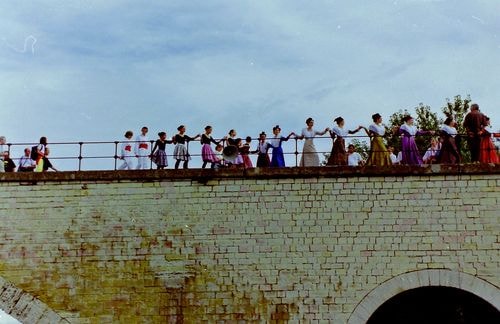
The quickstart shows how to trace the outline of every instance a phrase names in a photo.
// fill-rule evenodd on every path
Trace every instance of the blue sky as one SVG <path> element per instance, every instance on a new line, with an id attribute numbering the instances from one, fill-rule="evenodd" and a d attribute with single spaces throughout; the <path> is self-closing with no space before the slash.
<path id="1" fill-rule="evenodd" d="M 307 117 L 314 117 L 318 128 L 329 127 L 336 116 L 344 116 L 348 127 L 370 124 L 370 115 L 378 111 L 386 117 L 399 109 L 412 108 L 423 102 L 439 112 L 446 98 L 459 94 L 471 96 L 492 119 L 495 128 L 500 128 L 499 90 L 500 86 L 500 2 L 488 0 L 471 1 L 445 0 L 342 1 L 338 0 L 298 1 L 285 0 L 277 1 L 161 1 L 36 0 L 32 1 L 1 2 L 0 7 L 0 105 L 3 116 L 0 120 L 0 131 L 11 142 L 31 142 L 46 134 L 51 142 L 101 140 L 120 140 L 127 129 L 138 131 L 142 125 L 149 125 L 151 138 L 161 129 L 173 136 L 178 124 L 187 124 L 189 134 L 201 133 L 206 124 L 214 126 L 214 136 L 223 136 L 233 127 L 242 136 L 256 136 L 262 129 L 270 133 L 273 125 L 280 124 L 285 132 L 300 131 Z M 53 148 L 53 156 L 65 150 Z"/>

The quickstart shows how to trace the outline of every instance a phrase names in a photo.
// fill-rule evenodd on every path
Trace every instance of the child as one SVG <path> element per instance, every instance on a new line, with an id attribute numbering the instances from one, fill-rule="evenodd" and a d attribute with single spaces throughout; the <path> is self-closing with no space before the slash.
<path id="1" fill-rule="evenodd" d="M 136 137 L 135 149 L 134 149 L 136 156 L 138 160 L 137 169 L 148 169 L 149 144 L 149 141 L 147 135 L 148 131 L 148 127 L 142 127 L 141 132 L 141 134 Z"/>
<path id="2" fill-rule="evenodd" d="M 221 144 L 217 144 L 215 147 L 215 151 L 214 153 L 219 162 L 216 164 L 216 168 L 217 167 L 223 166 L 225 162 L 224 161 L 223 152 L 222 154 L 223 149 L 223 145 Z"/>
<path id="3" fill-rule="evenodd" d="M 125 136 L 126 140 L 122 142 L 121 149 L 121 155 L 120 159 L 124 160 L 123 164 L 117 169 L 122 170 L 127 169 L 132 171 L 133 167 L 133 162 L 132 157 L 134 157 L 132 150 L 133 143 L 132 142 L 133 132 L 131 131 L 127 131 L 124 136 Z"/>
<path id="4" fill-rule="evenodd" d="M 245 140 L 245 142 L 240 148 L 240 153 L 242 157 L 243 161 L 243 164 L 245 168 L 253 168 L 253 165 L 249 155 L 250 153 L 250 144 L 252 140 L 253 139 L 249 136 L 247 136 Z"/>
<path id="5" fill-rule="evenodd" d="M 167 144 L 171 144 L 174 142 L 171 140 L 166 140 L 167 136 L 166 132 L 159 132 L 158 134 L 159 138 L 155 143 L 155 144 L 152 151 L 151 158 L 152 162 L 153 162 L 157 165 L 157 169 L 164 169 L 168 164 L 167 156 L 166 151 L 166 146 Z"/>
<path id="6" fill-rule="evenodd" d="M 364 161 L 362 157 L 359 153 L 355 151 L 355 146 L 352 144 L 351 143 L 348 147 L 348 153 L 347 151 L 348 157 L 347 155 L 348 166 L 359 166 L 364 164 Z"/>

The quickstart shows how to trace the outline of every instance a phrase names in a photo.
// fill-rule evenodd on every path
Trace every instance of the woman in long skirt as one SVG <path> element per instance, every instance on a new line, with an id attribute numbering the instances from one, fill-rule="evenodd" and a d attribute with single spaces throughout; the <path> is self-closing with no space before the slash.
<path id="1" fill-rule="evenodd" d="M 300 136 L 297 136 L 297 139 L 305 139 L 303 150 L 300 162 L 300 167 L 320 166 L 320 162 L 318 154 L 314 144 L 314 138 L 317 134 L 321 136 L 330 130 L 327 127 L 323 132 L 315 131 L 313 128 L 314 124 L 314 120 L 311 118 L 307 118 L 306 123 L 307 127 L 303 129 Z"/>
<path id="2" fill-rule="evenodd" d="M 406 165 L 422 165 L 423 161 L 415 141 L 415 136 L 418 136 L 428 134 L 433 134 L 433 132 L 418 130 L 416 126 L 414 126 L 414 119 L 410 116 L 404 116 L 404 124 L 399 127 L 398 132 L 402 137 L 402 148 L 401 153 L 402 157 L 400 163 Z"/>
<path id="3" fill-rule="evenodd" d="M 163 169 L 168 166 L 168 161 L 166 151 L 166 146 L 167 144 L 171 144 L 174 142 L 171 140 L 167 140 L 167 134 L 164 132 L 160 132 L 158 133 L 159 139 L 157 139 L 153 148 L 151 155 L 152 162 L 156 164 L 157 165 L 157 169 Z"/>
<path id="4" fill-rule="evenodd" d="M 285 162 L 284 155 L 282 147 L 282 142 L 288 141 L 291 136 L 295 134 L 292 132 L 286 137 L 280 135 L 281 129 L 279 125 L 276 125 L 273 129 L 274 136 L 267 141 L 272 149 L 272 156 L 270 166 L 273 167 L 285 167 Z"/>
<path id="5" fill-rule="evenodd" d="M 371 142 L 370 153 L 366 165 L 371 166 L 388 166 L 392 165 L 390 155 L 384 143 L 383 138 L 385 134 L 385 127 L 382 123 L 382 118 L 380 114 L 376 113 L 372 117 L 374 123 L 370 125 L 368 130 L 364 129 L 371 138 Z"/>
<path id="6" fill-rule="evenodd" d="M 211 166 L 212 170 L 215 166 L 215 165 L 221 162 L 220 160 L 215 154 L 211 147 L 211 143 L 214 143 L 216 145 L 220 143 L 220 141 L 218 142 L 213 139 L 211 135 L 212 131 L 212 127 L 210 126 L 206 126 L 205 129 L 205 133 L 201 135 L 201 139 L 202 149 L 201 153 L 203 162 L 202 168 L 206 167 L 207 163 L 211 163 Z"/>
<path id="7" fill-rule="evenodd" d="M 243 158 L 240 152 L 241 140 L 241 138 L 236 138 L 237 132 L 233 129 L 231 129 L 228 134 L 227 141 L 228 145 L 236 146 L 238 154 L 237 155 L 232 161 L 227 161 L 233 165 L 238 166 L 242 166 L 244 163 Z"/>
<path id="8" fill-rule="evenodd" d="M 186 169 L 188 168 L 188 163 L 191 158 L 188 151 L 186 143 L 190 141 L 196 140 L 201 135 L 199 134 L 194 137 L 191 137 L 185 134 L 186 128 L 184 125 L 180 125 L 177 129 L 179 133 L 174 136 L 173 141 L 176 145 L 175 146 L 173 155 L 176 161 L 175 165 L 175 169 L 178 169 L 182 160 L 183 162 L 183 168 Z"/>
<path id="9" fill-rule="evenodd" d="M 239 151 L 241 155 L 243 160 L 243 164 L 245 168 L 253 168 L 253 165 L 249 155 L 251 149 L 250 144 L 252 140 L 253 139 L 249 136 L 247 136 L 245 140 L 245 143 L 240 147 Z"/>
<path id="10" fill-rule="evenodd" d="M 483 129 L 483 133 L 481 134 L 480 151 L 479 161 L 482 163 L 491 163 L 498 164 L 500 163 L 500 159 L 498 155 L 497 150 L 491 138 L 491 137 L 494 132 L 490 126 L 490 118 L 486 117 L 487 126 Z"/>
<path id="11" fill-rule="evenodd" d="M 265 132 L 261 132 L 259 136 L 259 141 L 258 145 L 257 150 L 252 153 L 258 153 L 257 163 L 257 167 L 269 167 L 270 165 L 270 160 L 268 154 L 268 150 L 270 146 L 270 145 L 267 141 L 267 136 Z"/>
<path id="12" fill-rule="evenodd" d="M 330 131 L 331 136 L 334 140 L 332 148 L 330 155 L 328 159 L 327 165 L 347 165 L 347 153 L 345 147 L 345 137 L 351 134 L 357 133 L 363 126 L 359 126 L 356 130 L 348 130 L 344 129 L 345 122 L 342 117 L 337 117 L 334 121 L 337 125 L 332 127 Z"/>
<path id="13" fill-rule="evenodd" d="M 458 133 L 456 129 L 456 124 L 452 117 L 448 117 L 445 121 L 441 128 L 441 139 L 442 143 L 440 153 L 438 158 L 438 162 L 442 164 L 456 164 L 460 162 L 460 154 L 457 145 L 456 141 L 456 137 Z"/>

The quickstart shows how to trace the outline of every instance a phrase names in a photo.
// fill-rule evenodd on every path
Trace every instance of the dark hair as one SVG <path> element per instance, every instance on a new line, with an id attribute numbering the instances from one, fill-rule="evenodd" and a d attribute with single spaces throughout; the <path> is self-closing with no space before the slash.
<path id="1" fill-rule="evenodd" d="M 212 126 L 208 125 L 204 128 L 205 130 L 205 131 L 212 128 Z"/>
<path id="2" fill-rule="evenodd" d="M 240 138 L 236 138 L 235 141 L 235 143 L 241 143 L 242 139 Z"/>
<path id="3" fill-rule="evenodd" d="M 141 130 L 144 129 L 148 130 L 148 127 L 147 126 L 143 126 L 141 129 Z"/>
<path id="4" fill-rule="evenodd" d="M 485 116 L 485 119 L 486 121 L 490 121 L 490 118 L 487 116 Z"/>
<path id="5" fill-rule="evenodd" d="M 413 117 L 409 115 L 408 115 L 404 117 L 403 120 L 404 122 L 408 122 L 409 120 L 413 119 Z"/>
<path id="6" fill-rule="evenodd" d="M 164 131 L 158 133 L 158 135 L 159 137 L 166 136 L 166 132 L 162 132 Z"/>
<path id="7" fill-rule="evenodd" d="M 127 130 L 124 136 L 127 138 L 133 136 L 133 132 L 129 130 L 128 132 Z"/>
<path id="8" fill-rule="evenodd" d="M 281 132 L 281 129 L 279 125 L 277 125 L 273 127 L 273 131 L 277 130 L 278 128 Z"/>
<path id="9" fill-rule="evenodd" d="M 183 125 L 180 125 L 177 129 L 179 131 L 186 126 Z"/>
<path id="10" fill-rule="evenodd" d="M 45 145 L 47 144 L 47 138 L 44 136 L 40 138 L 39 143 Z"/>
<path id="11" fill-rule="evenodd" d="M 267 136 L 265 132 L 263 131 L 258 135 L 261 136 Z"/>
<path id="12" fill-rule="evenodd" d="M 453 117 L 450 116 L 449 118 L 448 116 L 444 122 L 444 124 L 449 126 L 452 122 L 453 121 Z"/>
<path id="13" fill-rule="evenodd" d="M 229 130 L 228 134 L 230 135 L 232 132 L 236 132 L 234 131 L 236 130 L 233 129 Z"/>
<path id="14" fill-rule="evenodd" d="M 312 121 L 314 121 L 313 118 L 310 117 L 306 119 L 306 124 L 308 124 Z"/>
<path id="15" fill-rule="evenodd" d="M 335 118 L 334 121 L 335 122 L 338 124 L 339 124 L 343 121 L 345 120 L 343 118 L 339 116 L 340 117 Z"/>
<path id="16" fill-rule="evenodd" d="M 348 148 L 352 148 L 350 147 L 354 148 L 356 147 L 352 144 L 350 144 L 349 143 Z"/>
<path id="17" fill-rule="evenodd" d="M 383 117 L 378 113 L 374 114 L 373 113 L 372 118 L 375 123 L 379 118 Z"/>
<path id="18" fill-rule="evenodd" d="M 247 136 L 245 140 L 247 141 L 245 142 L 251 142 L 252 140 L 253 139 L 249 136 Z"/>
<path id="19" fill-rule="evenodd" d="M 472 110 L 479 110 L 479 105 L 475 103 L 473 103 L 470 108 Z"/>

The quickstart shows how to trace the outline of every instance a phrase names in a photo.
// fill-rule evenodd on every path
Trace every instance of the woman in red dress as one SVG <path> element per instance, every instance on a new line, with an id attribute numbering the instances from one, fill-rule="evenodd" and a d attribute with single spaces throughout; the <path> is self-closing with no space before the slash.
<path id="1" fill-rule="evenodd" d="M 479 161 L 482 163 L 491 163 L 498 164 L 500 163 L 500 159 L 497 152 L 496 148 L 491 138 L 493 135 L 497 136 L 492 130 L 490 126 L 490 119 L 486 116 L 487 126 L 482 131 L 481 137 L 480 148 L 480 152 Z"/>

